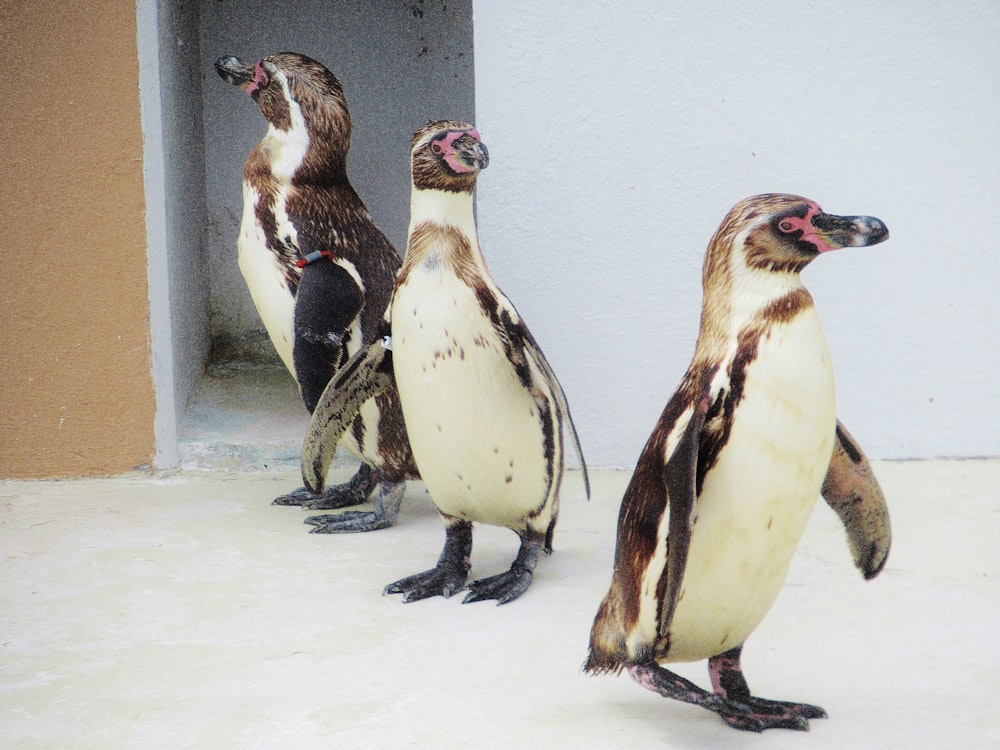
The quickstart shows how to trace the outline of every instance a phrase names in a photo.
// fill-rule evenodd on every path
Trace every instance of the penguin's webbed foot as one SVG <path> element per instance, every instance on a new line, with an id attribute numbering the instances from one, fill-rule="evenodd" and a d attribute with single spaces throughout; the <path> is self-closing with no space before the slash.
<path id="1" fill-rule="evenodd" d="M 469 592 L 463 600 L 462 604 L 488 600 L 496 600 L 498 606 L 508 603 L 522 595 L 532 585 L 533 573 L 540 555 L 547 543 L 547 536 L 528 530 L 521 534 L 521 544 L 518 555 L 508 571 L 497 575 L 471 582 L 468 586 Z"/>
<path id="2" fill-rule="evenodd" d="M 405 489 L 405 482 L 392 482 L 382 481 L 379 486 L 379 493 L 375 508 L 371 511 L 349 511 L 339 514 L 327 514 L 307 517 L 304 522 L 315 527 L 309 533 L 329 534 L 346 533 L 359 533 L 388 528 L 394 525 L 398 517 Z"/>
<path id="3" fill-rule="evenodd" d="M 781 728 L 808 731 L 809 727 L 808 719 L 827 718 L 826 712 L 820 707 L 808 704 L 779 701 L 752 697 L 739 701 L 727 701 L 730 707 L 741 713 L 730 713 L 720 712 L 721 717 L 730 727 L 759 733 L 767 729 Z"/>
<path id="4" fill-rule="evenodd" d="M 403 603 L 407 603 L 435 596 L 450 597 L 464 587 L 467 576 L 467 570 L 463 570 L 449 563 L 440 563 L 433 568 L 423 572 L 409 576 L 389 584 L 383 589 L 383 595 L 396 594 L 403 594 Z"/>
<path id="5" fill-rule="evenodd" d="M 809 727 L 808 719 L 827 718 L 826 712 L 820 707 L 804 703 L 777 701 L 752 696 L 741 668 L 742 644 L 730 650 L 709 659 L 709 671 L 715 693 L 734 711 L 719 712 L 724 721 L 734 728 L 762 733 L 765 729 L 780 728 L 807 731 Z"/>
<path id="6" fill-rule="evenodd" d="M 510 602 L 517 598 L 527 590 L 532 582 L 533 576 L 531 571 L 513 567 L 503 573 L 486 578 L 476 580 L 468 584 L 469 593 L 463 599 L 462 604 L 496 599 L 498 606 Z"/>
<path id="7" fill-rule="evenodd" d="M 404 603 L 416 601 L 434 596 L 441 596 L 448 598 L 464 587 L 470 565 L 470 560 L 472 541 L 472 523 L 467 521 L 453 521 L 446 529 L 446 541 L 436 566 L 429 570 L 395 581 L 384 588 L 383 595 L 394 594 L 402 594 Z"/>
<path id="8" fill-rule="evenodd" d="M 326 510 L 352 506 L 364 503 L 379 480 L 378 472 L 363 462 L 352 479 L 345 483 L 325 488 L 321 494 L 315 494 L 303 486 L 272 501 L 272 505 L 291 506 L 300 506 L 305 509 L 314 510 Z"/>

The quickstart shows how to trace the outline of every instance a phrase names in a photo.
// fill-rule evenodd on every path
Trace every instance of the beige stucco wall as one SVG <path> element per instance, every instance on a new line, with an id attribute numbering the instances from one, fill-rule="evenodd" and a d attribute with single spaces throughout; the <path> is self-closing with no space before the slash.
<path id="1" fill-rule="evenodd" d="M 0 111 L 4 125 L 0 148 L 0 338 L 0 477 L 61 477 L 115 473 L 148 464 L 152 457 L 154 398 L 150 371 L 147 278 L 135 4 L 127 0 L 77 4 L 42 0 L 27 2 L 0 0 L 0 43 L 5 62 L 0 80 Z"/>

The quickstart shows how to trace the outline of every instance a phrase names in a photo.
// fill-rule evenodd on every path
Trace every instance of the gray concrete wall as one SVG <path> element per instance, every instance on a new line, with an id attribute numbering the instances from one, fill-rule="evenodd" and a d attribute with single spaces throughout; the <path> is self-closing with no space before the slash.
<path id="1" fill-rule="evenodd" d="M 207 218 L 205 199 L 205 172 L 199 44 L 198 4 L 140 0 L 136 6 L 140 96 L 143 124 L 144 174 L 147 209 L 146 217 L 152 370 L 156 399 L 156 465 L 175 464 L 178 425 L 203 372 L 210 348 L 208 320 L 209 294 L 205 242 Z"/>
<path id="2" fill-rule="evenodd" d="M 212 64 L 219 55 L 232 54 L 249 61 L 282 51 L 302 52 L 322 62 L 341 79 L 350 105 L 354 127 L 349 167 L 351 181 L 401 256 L 404 252 L 409 202 L 408 152 L 411 133 L 429 120 L 446 117 L 474 120 L 473 37 L 471 0 L 430 1 L 348 0 L 332 3 L 236 0 L 201 4 L 199 70 L 202 81 L 205 175 L 208 228 L 205 265 L 210 281 L 210 325 L 215 359 L 277 360 L 238 271 L 235 246 L 241 214 L 241 173 L 247 154 L 266 131 L 266 123 L 254 101 L 217 77 Z"/>
<path id="3" fill-rule="evenodd" d="M 205 163 L 202 118 L 202 74 L 199 54 L 198 3 L 161 3 L 158 8 L 160 36 L 160 69 L 166 201 L 167 251 L 170 295 L 171 341 L 177 415 L 180 419 L 202 374 L 210 350 L 210 334 L 207 326 L 210 282 L 206 270 L 206 228 Z"/>

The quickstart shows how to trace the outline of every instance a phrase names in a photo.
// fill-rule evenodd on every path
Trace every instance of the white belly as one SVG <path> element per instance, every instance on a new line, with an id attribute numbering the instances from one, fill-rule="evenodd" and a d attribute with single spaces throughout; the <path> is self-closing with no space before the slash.
<path id="1" fill-rule="evenodd" d="M 731 435 L 702 486 L 679 603 L 671 625 L 671 648 L 666 661 L 689 661 L 710 657 L 742 643 L 764 618 L 780 591 L 791 560 L 812 511 L 831 458 L 835 431 L 835 389 L 829 352 L 814 310 L 808 309 L 787 325 L 775 328 L 748 369 L 743 398 L 738 406 Z"/>
<path id="2" fill-rule="evenodd" d="M 281 267 L 273 253 L 266 247 L 264 234 L 256 222 L 254 211 L 257 200 L 256 191 L 244 185 L 244 207 L 238 246 L 239 267 L 254 303 L 271 341 L 288 370 L 294 376 L 295 372 L 292 354 L 294 339 L 294 297 L 285 280 Z"/>
<path id="3" fill-rule="evenodd" d="M 422 266 L 410 273 L 405 284 L 396 290 L 392 308 L 393 362 L 406 425 L 415 458 L 423 480 L 438 509 L 450 516 L 517 529 L 526 528 L 525 516 L 545 503 L 549 485 L 543 447 L 544 438 L 538 406 L 533 396 L 522 386 L 494 331 L 484 315 L 472 290 L 451 274 Z M 532 527 L 546 529 L 552 510 L 548 505 L 531 523 Z M 561 451 L 561 435 L 555 435 L 555 451 Z M 554 401 L 546 388 L 540 386 L 550 405 Z"/>

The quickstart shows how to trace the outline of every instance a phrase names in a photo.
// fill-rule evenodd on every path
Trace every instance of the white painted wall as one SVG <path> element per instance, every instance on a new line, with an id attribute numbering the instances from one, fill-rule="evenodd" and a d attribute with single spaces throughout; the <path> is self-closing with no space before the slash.
<path id="1" fill-rule="evenodd" d="M 1000 455 L 1000 304 L 996 290 L 1000 270 L 1000 4 L 994 2 L 672 2 L 641 0 L 615 4 L 593 0 L 475 0 L 474 9 L 477 124 L 493 157 L 478 186 L 479 233 L 493 273 L 530 324 L 566 388 L 590 464 L 630 466 L 691 357 L 700 311 L 700 268 L 706 243 L 731 204 L 748 195 L 776 190 L 804 194 L 832 213 L 877 215 L 890 226 L 891 240 L 874 248 L 842 251 L 817 260 L 804 274 L 823 318 L 838 377 L 839 414 L 872 456 L 887 458 Z"/>

